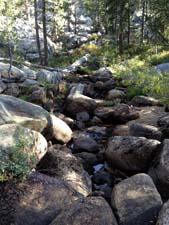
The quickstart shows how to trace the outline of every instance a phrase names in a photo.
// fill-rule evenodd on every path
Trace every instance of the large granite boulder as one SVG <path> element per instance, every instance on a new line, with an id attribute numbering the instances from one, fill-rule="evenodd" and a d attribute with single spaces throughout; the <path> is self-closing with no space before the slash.
<path id="1" fill-rule="evenodd" d="M 153 163 L 150 169 L 149 170 L 149 174 L 152 178 L 158 189 L 160 193 L 163 197 L 168 199 L 169 198 L 169 194 L 168 190 L 169 188 L 169 179 L 168 181 L 169 173 L 169 139 L 165 139 L 163 143 L 162 151 L 156 156 L 156 158 Z"/>
<path id="2" fill-rule="evenodd" d="M 15 80 L 16 81 L 24 81 L 26 78 L 26 74 L 21 70 L 14 66 L 12 66 L 11 69 L 11 78 Z M 0 62 L 0 78 L 8 79 L 9 77 L 8 70 L 9 72 L 10 64 L 8 64 Z"/>
<path id="3" fill-rule="evenodd" d="M 53 71 L 53 72 L 43 69 L 42 69 L 35 75 L 37 76 L 37 80 L 40 82 L 49 84 L 53 84 L 58 85 L 61 80 L 62 80 L 63 74 L 61 72 L 57 72 Z"/>
<path id="4" fill-rule="evenodd" d="M 115 186 L 113 190 L 111 202 L 112 202 L 112 205 L 116 212 L 117 216 L 119 220 L 119 225 L 144 225 L 142 224 L 150 225 L 155 223 L 153 222 L 155 222 L 162 205 L 162 201 L 160 196 L 152 180 L 148 175 L 144 174 L 138 174 L 122 181 L 116 185 Z"/>
<path id="5" fill-rule="evenodd" d="M 101 225 L 117 225 L 117 222 L 111 209 L 107 202 L 101 197 L 89 197 L 83 200 L 76 201 L 70 205 L 59 214 L 56 218 L 50 225 Z"/>
<path id="6" fill-rule="evenodd" d="M 21 177 L 21 178 L 27 175 L 31 170 L 31 169 L 35 168 L 40 159 L 44 156 L 47 151 L 47 142 L 45 138 L 39 133 L 35 131 L 23 127 L 15 124 L 6 124 L 0 126 L 0 156 L 1 172 L 0 170 L 1 175 L 1 179 L 7 179 L 11 177 Z"/>
<path id="7" fill-rule="evenodd" d="M 111 167 L 116 168 L 123 171 L 134 172 L 140 172 L 145 171 L 149 168 L 150 163 L 153 159 L 154 155 L 160 144 L 160 142 L 156 140 L 147 139 L 143 137 L 121 136 L 115 136 L 111 138 L 110 137 L 108 144 L 105 154 L 108 162 Z"/>
<path id="8" fill-rule="evenodd" d="M 60 179 L 53 178 L 36 172 L 30 176 L 23 182 L 18 184 L 16 188 L 19 196 L 19 200 L 15 206 L 15 214 L 14 219 L 16 225 L 49 225 L 65 207 L 71 203 L 76 200 L 81 196 L 74 191 L 67 183 Z"/>
<path id="9" fill-rule="evenodd" d="M 58 150 L 57 146 L 53 146 L 49 148 L 47 153 L 40 162 L 38 166 L 38 170 L 43 171 L 48 175 L 61 178 L 62 179 L 68 183 L 72 188 L 73 189 L 80 193 L 84 196 L 86 196 L 92 192 L 92 185 L 91 180 L 87 172 L 84 170 L 82 165 L 80 161 L 69 151 Z"/>
<path id="10" fill-rule="evenodd" d="M 50 122 L 50 116 L 48 112 L 46 111 L 41 107 L 22 100 L 11 96 L 4 95 L 0 95 L 0 125 L 2 125 L 8 123 L 15 123 L 39 132 L 43 132 L 49 126 Z"/>

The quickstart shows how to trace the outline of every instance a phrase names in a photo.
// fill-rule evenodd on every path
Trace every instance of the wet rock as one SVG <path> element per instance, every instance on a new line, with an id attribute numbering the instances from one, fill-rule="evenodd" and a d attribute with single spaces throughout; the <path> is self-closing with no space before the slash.
<path id="1" fill-rule="evenodd" d="M 124 99 L 125 97 L 125 93 L 124 92 L 120 90 L 113 89 L 109 91 L 107 97 L 108 100 L 120 99 Z"/>
<path id="2" fill-rule="evenodd" d="M 136 96 L 132 99 L 132 103 L 137 106 L 159 106 L 161 105 L 159 101 L 160 100 L 155 99 L 151 97 L 143 96 Z"/>
<path id="3" fill-rule="evenodd" d="M 119 225 L 144 225 L 142 224 L 150 225 L 155 223 L 153 222 L 155 222 L 162 205 L 162 201 L 160 196 L 152 180 L 148 175 L 144 174 L 138 174 L 136 175 L 124 180 L 116 185 L 115 186 L 113 190 L 112 198 L 111 202 L 113 207 L 116 211 L 117 215 L 119 219 Z"/>
<path id="4" fill-rule="evenodd" d="M 88 152 L 95 153 L 99 151 L 99 146 L 95 140 L 89 137 L 82 137 L 74 141 L 74 151 L 77 152 Z"/>
<path id="5" fill-rule="evenodd" d="M 156 127 L 144 124 L 136 123 L 132 123 L 129 128 L 129 134 L 132 136 L 141 137 L 145 137 L 149 139 L 152 139 L 161 140 L 162 136 L 162 134 L 160 130 Z"/>
<path id="6" fill-rule="evenodd" d="M 51 115 L 51 121 L 52 135 L 55 139 L 64 143 L 66 143 L 70 141 L 72 137 L 72 130 L 70 128 L 65 122 L 58 118 L 53 115 Z"/>
<path id="7" fill-rule="evenodd" d="M 116 136 L 109 139 L 108 146 L 105 153 L 108 163 L 114 168 L 116 168 L 123 171 L 134 172 L 139 172 L 146 171 L 148 168 L 150 163 L 153 159 L 154 155 L 159 147 L 160 143 L 159 141 L 155 140 L 147 139 L 143 137 L 122 136 Z"/>
<path id="8" fill-rule="evenodd" d="M 54 148 L 53 146 L 49 148 L 47 153 L 43 158 L 38 166 L 38 170 L 43 171 L 48 175 L 60 178 L 68 183 L 71 187 L 73 189 L 77 192 L 81 193 L 83 196 L 87 196 L 92 190 L 92 187 L 91 180 L 87 172 L 84 170 L 82 165 L 80 161 L 69 151 L 58 150 L 56 145 Z"/>
<path id="9" fill-rule="evenodd" d="M 130 120 L 133 120 L 139 117 L 139 116 L 138 112 L 135 111 L 127 105 L 125 104 L 119 104 L 119 105 L 111 107 L 100 107 L 96 108 L 95 112 L 95 116 L 99 117 L 102 120 L 106 122 L 113 123 L 124 123 Z"/>
<path id="10" fill-rule="evenodd" d="M 117 223 L 113 213 L 110 207 L 106 201 L 101 197 L 89 197 L 85 199 L 75 202 L 69 206 L 56 217 L 56 219 L 49 225 L 78 225 L 76 224 L 85 225 L 111 225 L 117 225 Z"/>
<path id="11" fill-rule="evenodd" d="M 169 175 L 169 162 L 168 158 L 169 154 L 169 139 L 165 139 L 163 143 L 162 151 L 160 153 L 156 158 L 151 167 L 149 171 L 149 174 L 152 178 L 158 189 L 160 193 L 163 197 L 168 199 L 169 197 L 168 188 L 169 190 L 169 183 L 168 179 Z"/>
<path id="12" fill-rule="evenodd" d="M 15 214 L 15 224 L 20 225 L 49 225 L 58 214 L 66 207 L 75 200 L 77 200 L 80 196 L 73 190 L 71 188 L 67 183 L 60 179 L 53 178 L 36 172 L 30 176 L 23 182 L 18 185 L 17 188 L 19 196 L 19 201 L 16 205 Z"/>
<path id="13" fill-rule="evenodd" d="M 84 95 L 83 94 L 85 86 L 86 85 L 80 84 L 77 85 L 72 87 L 72 88 L 69 95 L 68 96 L 66 101 L 66 105 L 65 108 L 66 112 L 73 116 L 76 116 L 77 113 L 87 111 L 85 112 L 92 113 L 95 108 L 96 108 L 96 104 L 95 100 Z"/>
<path id="14" fill-rule="evenodd" d="M 169 209 L 169 201 L 167 201 L 162 207 L 162 209 L 160 211 L 156 225 L 168 225 L 169 223 L 169 213 L 168 215 Z"/>

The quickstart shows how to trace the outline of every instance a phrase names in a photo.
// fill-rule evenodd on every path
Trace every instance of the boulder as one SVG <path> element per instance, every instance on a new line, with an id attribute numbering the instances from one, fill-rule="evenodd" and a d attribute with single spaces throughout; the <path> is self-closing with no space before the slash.
<path id="1" fill-rule="evenodd" d="M 77 121 L 86 122 L 90 120 L 90 115 L 86 112 L 79 112 L 81 113 L 77 113 L 76 116 Z"/>
<path id="2" fill-rule="evenodd" d="M 31 171 L 31 169 L 35 168 L 40 159 L 44 156 L 47 151 L 47 142 L 45 138 L 39 133 L 15 124 L 6 124 L 0 126 L 0 162 L 2 167 L 3 164 L 4 168 L 4 172 L 1 167 L 1 176 L 8 176 L 3 179 L 10 177 L 11 176 L 18 177 L 22 177 L 26 175 Z"/>
<path id="3" fill-rule="evenodd" d="M 152 180 L 148 175 L 144 174 L 138 174 L 122 181 L 116 185 L 114 187 L 111 200 L 113 208 L 116 210 L 117 216 L 119 219 L 119 225 L 144 225 L 142 224 L 150 225 L 155 223 L 153 222 L 155 222 L 162 205 L 162 201 L 160 196 Z"/>
<path id="4" fill-rule="evenodd" d="M 52 135 L 55 139 L 64 143 L 66 143 L 70 141 L 72 137 L 72 131 L 68 125 L 62 120 L 58 118 L 53 115 L 49 116 L 51 117 L 51 121 Z"/>
<path id="5" fill-rule="evenodd" d="M 169 179 L 168 181 L 169 173 L 169 157 L 168 159 L 169 153 L 169 139 L 165 139 L 163 143 L 162 151 L 158 154 L 150 169 L 149 170 L 149 174 L 152 178 L 158 189 L 160 193 L 163 197 L 168 199 L 169 197 L 169 191 L 168 193 L 169 185 Z"/>
<path id="6" fill-rule="evenodd" d="M 3 82 L 2 81 L 1 79 L 0 81 L 0 93 L 2 93 L 7 89 L 7 85 Z"/>
<path id="7" fill-rule="evenodd" d="M 95 153 L 99 151 L 99 146 L 95 140 L 89 137 L 81 137 L 74 141 L 74 146 L 73 150 L 76 152 L 86 152 Z"/>
<path id="8" fill-rule="evenodd" d="M 151 97 L 145 96 L 136 96 L 132 99 L 132 103 L 137 106 L 161 106 L 161 103 L 159 102 L 160 101 Z"/>
<path id="9" fill-rule="evenodd" d="M 132 123 L 129 127 L 129 135 L 139 137 L 145 137 L 149 139 L 152 139 L 161 140 L 162 136 L 162 134 L 160 130 L 156 127 L 145 124 L 136 123 Z"/>
<path id="10" fill-rule="evenodd" d="M 21 70 L 14 66 L 12 66 L 11 69 L 11 78 L 16 81 L 24 81 L 26 78 L 26 74 Z M 11 64 L 7 64 L 0 62 L 0 77 L 6 79 L 10 78 L 9 77 L 8 72 L 10 65 Z"/>
<path id="11" fill-rule="evenodd" d="M 163 206 L 161 210 L 160 211 L 156 225 L 168 225 L 169 223 L 169 201 L 167 201 Z"/>
<path id="12" fill-rule="evenodd" d="M 101 81 L 105 82 L 111 79 L 112 77 L 112 72 L 109 70 L 105 68 L 101 68 L 97 71 L 96 72 L 96 73 L 91 76 L 92 81 L 96 82 L 97 81 Z"/>
<path id="13" fill-rule="evenodd" d="M 128 105 L 124 104 L 119 104 L 119 105 L 111 107 L 100 107 L 96 108 L 95 113 L 94 111 L 95 116 L 99 117 L 99 118 L 105 122 L 114 123 L 126 123 L 127 121 L 137 119 L 139 116 L 139 114 L 130 107 Z"/>
<path id="14" fill-rule="evenodd" d="M 84 170 L 82 165 L 79 159 L 78 159 L 69 151 L 58 150 L 56 145 L 56 147 L 51 147 L 49 148 L 47 153 L 40 162 L 38 166 L 38 170 L 43 171 L 48 175 L 60 178 L 68 183 L 75 191 L 80 193 L 84 196 L 86 196 L 90 193 L 92 192 L 92 185 L 91 180 L 87 172 Z"/>
<path id="15" fill-rule="evenodd" d="M 120 90 L 113 89 L 109 91 L 107 97 L 108 100 L 120 99 L 124 99 L 126 95 L 125 94 L 124 92 Z"/>
<path id="16" fill-rule="evenodd" d="M 8 123 L 15 123 L 39 132 L 44 132 L 45 134 L 45 129 L 49 129 L 51 126 L 51 119 L 49 113 L 46 111 L 41 107 L 22 100 L 11 96 L 4 95 L 0 95 L 0 125 L 2 125 Z"/>
<path id="17" fill-rule="evenodd" d="M 79 84 L 76 85 L 72 87 L 72 88 L 69 95 L 68 96 L 66 102 L 66 104 L 65 108 L 66 112 L 73 116 L 76 116 L 77 113 L 87 111 L 85 112 L 92 113 L 96 107 L 96 103 L 94 99 L 91 98 L 84 95 L 83 94 L 85 86 L 85 85 L 79 83 Z"/>
<path id="18" fill-rule="evenodd" d="M 19 201 L 15 207 L 15 224 L 20 225 L 49 225 L 58 214 L 66 207 L 75 200 L 76 200 L 81 196 L 74 191 L 67 183 L 60 179 L 53 178 L 36 172 L 30 176 L 23 182 L 17 185 L 17 194 L 19 194 Z"/>
<path id="19" fill-rule="evenodd" d="M 36 72 L 35 71 L 30 69 L 29 67 L 25 66 L 24 65 L 21 69 L 26 75 L 27 79 L 36 80 L 37 78 Z"/>
<path id="20" fill-rule="evenodd" d="M 76 201 L 70 205 L 59 214 L 56 218 L 50 225 L 78 225 L 76 224 L 85 225 L 117 225 L 117 222 L 113 213 L 110 207 L 106 201 L 101 197 L 89 197 L 83 200 Z"/>
<path id="21" fill-rule="evenodd" d="M 157 65 L 155 68 L 156 70 L 162 73 L 166 73 L 169 72 L 169 63 L 164 63 Z"/>
<path id="22" fill-rule="evenodd" d="M 40 82 L 49 84 L 53 84 L 58 85 L 58 83 L 62 80 L 63 74 L 60 72 L 53 72 L 43 69 L 42 69 L 37 73 L 36 77 L 37 75 L 37 80 Z"/>
<path id="23" fill-rule="evenodd" d="M 116 168 L 123 171 L 134 172 L 140 172 L 145 171 L 148 169 L 149 165 L 153 158 L 156 151 L 160 144 L 160 142 L 156 140 L 147 139 L 143 137 L 122 136 L 115 136 L 111 138 L 110 137 L 108 144 L 105 154 L 108 162 L 111 167 Z"/>

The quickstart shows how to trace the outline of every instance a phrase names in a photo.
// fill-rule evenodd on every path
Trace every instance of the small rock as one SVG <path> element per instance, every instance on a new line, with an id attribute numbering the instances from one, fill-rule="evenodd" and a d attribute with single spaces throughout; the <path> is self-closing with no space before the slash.
<path id="1" fill-rule="evenodd" d="M 129 134 L 132 136 L 141 137 L 145 137 L 149 139 L 152 139 L 161 140 L 162 136 L 162 134 L 157 127 L 152 126 L 144 124 L 136 123 L 132 123 L 129 128 Z"/>
<path id="2" fill-rule="evenodd" d="M 125 94 L 124 92 L 119 90 L 113 89 L 114 90 L 110 90 L 108 93 L 107 98 L 109 100 L 120 99 L 124 99 L 126 95 Z"/>
<path id="3" fill-rule="evenodd" d="M 130 120 L 133 120 L 138 118 L 139 116 L 138 112 L 134 111 L 132 108 L 125 104 L 119 104 L 119 105 L 111 107 L 100 107 L 96 108 L 95 112 L 95 116 L 99 117 L 102 120 L 106 122 L 113 123 L 124 123 Z"/>
<path id="4" fill-rule="evenodd" d="M 132 99 L 132 103 L 135 105 L 140 106 L 161 106 L 161 103 L 159 102 L 160 101 L 151 97 L 143 96 L 136 96 Z"/>
<path id="5" fill-rule="evenodd" d="M 90 117 L 88 113 L 86 112 L 80 112 L 76 114 L 76 119 L 79 121 L 86 122 L 90 120 Z"/>
<path id="6" fill-rule="evenodd" d="M 144 174 L 138 174 L 122 181 L 116 185 L 115 186 L 113 190 L 111 202 L 113 207 L 116 211 L 117 215 L 119 219 L 119 225 L 144 225 L 142 224 L 150 225 L 156 221 L 157 217 L 162 205 L 162 201 L 160 196 L 152 180 L 148 175 Z"/>
<path id="7" fill-rule="evenodd" d="M 88 152 L 95 153 L 99 151 L 99 146 L 95 140 L 89 137 L 82 137 L 80 138 L 76 140 L 75 139 L 74 146 L 74 151 L 77 152 Z"/>
<path id="8" fill-rule="evenodd" d="M 105 68 L 101 68 L 97 71 L 96 72 L 96 73 L 91 76 L 91 78 L 94 82 L 99 81 L 105 82 L 106 81 L 110 80 L 112 77 L 112 72 L 109 70 Z"/>

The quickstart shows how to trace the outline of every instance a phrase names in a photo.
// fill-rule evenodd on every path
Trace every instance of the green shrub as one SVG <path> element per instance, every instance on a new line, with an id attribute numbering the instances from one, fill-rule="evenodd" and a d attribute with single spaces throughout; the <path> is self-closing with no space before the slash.
<path id="1" fill-rule="evenodd" d="M 33 144 L 33 140 L 31 140 L 31 138 L 26 136 L 26 134 L 23 134 L 23 131 L 21 127 L 18 131 L 19 132 L 13 147 L 9 149 L 9 153 L 8 155 L 4 155 L 4 154 L 1 150 L 0 153 L 0 181 L 2 182 L 15 178 L 18 180 L 22 180 L 23 179 L 31 172 L 31 168 L 35 168 L 37 161 L 37 160 L 34 155 L 27 151 L 32 148 L 31 147 Z"/>

